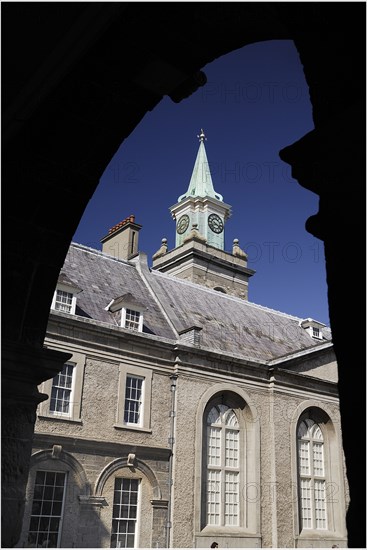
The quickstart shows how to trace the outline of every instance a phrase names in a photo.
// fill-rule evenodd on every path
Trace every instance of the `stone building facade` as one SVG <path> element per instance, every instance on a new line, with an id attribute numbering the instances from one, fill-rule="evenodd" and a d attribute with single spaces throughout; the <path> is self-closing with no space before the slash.
<path id="1" fill-rule="evenodd" d="M 178 236 L 175 250 L 168 251 L 165 241 L 154 256 L 151 270 L 145 254 L 138 252 L 139 226 L 131 216 L 113 228 L 102 240 L 102 251 L 72 243 L 62 268 L 51 309 L 45 343 L 49 349 L 70 354 L 62 371 L 39 387 L 45 398 L 38 409 L 22 533 L 17 547 L 104 547 L 209 547 L 214 540 L 222 547 L 326 547 L 346 545 L 345 517 L 348 500 L 339 417 L 336 362 L 329 328 L 312 319 L 301 319 L 247 301 L 248 280 L 255 273 L 247 267 L 247 257 L 236 239 L 231 253 L 224 251 L 223 230 L 230 209 L 209 181 L 203 131 L 189 189 L 171 209 Z"/>

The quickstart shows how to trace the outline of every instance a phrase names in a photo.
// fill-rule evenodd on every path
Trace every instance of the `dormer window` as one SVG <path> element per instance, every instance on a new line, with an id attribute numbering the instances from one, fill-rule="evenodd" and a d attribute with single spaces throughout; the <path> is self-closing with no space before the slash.
<path id="1" fill-rule="evenodd" d="M 72 303 L 75 301 L 74 296 L 72 293 L 57 289 L 56 291 L 54 309 L 58 311 L 62 311 L 68 313 L 72 313 L 75 308 L 75 304 Z"/>
<path id="2" fill-rule="evenodd" d="M 323 327 L 327 326 L 313 319 L 308 318 L 300 322 L 300 326 L 306 330 L 312 338 L 319 340 L 323 340 L 323 335 L 322 331 Z"/>
<path id="3" fill-rule="evenodd" d="M 74 284 L 66 275 L 62 273 L 60 275 L 56 289 L 54 293 L 53 300 L 51 305 L 51 309 L 57 311 L 74 315 L 75 314 L 76 306 L 77 294 L 81 292 L 81 289 Z"/>
<path id="4" fill-rule="evenodd" d="M 121 326 L 128 329 L 140 332 L 142 332 L 143 326 L 143 315 L 139 311 L 131 309 L 127 307 L 122 309 L 121 314 Z"/>
<path id="5" fill-rule="evenodd" d="M 143 332 L 143 312 L 142 314 L 143 306 L 129 293 L 126 294 L 112 300 L 104 310 L 109 311 L 112 313 L 116 323 L 120 323 L 123 328 L 139 332 Z"/>

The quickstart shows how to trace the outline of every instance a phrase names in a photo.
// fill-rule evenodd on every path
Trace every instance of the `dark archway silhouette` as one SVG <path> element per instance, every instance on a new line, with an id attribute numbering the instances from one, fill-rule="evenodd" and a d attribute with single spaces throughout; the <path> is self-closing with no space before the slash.
<path id="1" fill-rule="evenodd" d="M 216 58 L 245 45 L 262 40 L 289 39 L 295 42 L 309 86 L 315 129 L 280 152 L 280 158 L 291 165 L 294 178 L 320 196 L 320 211 L 306 222 L 307 230 L 324 241 L 330 318 L 339 370 L 339 385 L 343 438 L 351 500 L 347 516 L 349 547 L 365 547 L 365 458 L 360 439 L 353 434 L 354 424 L 365 435 L 365 47 L 365 3 L 90 3 L 2 3 L 2 77 L 3 87 L 2 144 L 2 261 L 2 389 L 3 546 L 14 546 L 19 537 L 37 404 L 43 399 L 36 386 L 59 371 L 67 356 L 42 348 L 52 294 L 72 236 L 108 162 L 144 116 L 166 95 L 177 103 L 206 83 L 202 68 Z M 59 196 L 68 209 L 55 207 Z"/>

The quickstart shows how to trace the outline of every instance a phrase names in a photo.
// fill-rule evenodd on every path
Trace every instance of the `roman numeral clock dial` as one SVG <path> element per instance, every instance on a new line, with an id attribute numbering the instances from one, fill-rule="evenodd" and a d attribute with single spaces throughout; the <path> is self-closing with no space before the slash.
<path id="1" fill-rule="evenodd" d="M 216 214 L 210 214 L 208 218 L 208 225 L 209 227 L 214 233 L 219 234 L 223 231 L 224 225 L 222 219 Z"/>
<path id="2" fill-rule="evenodd" d="M 176 229 L 178 234 L 183 234 L 187 229 L 189 225 L 189 216 L 185 214 L 180 217 L 177 223 Z"/>

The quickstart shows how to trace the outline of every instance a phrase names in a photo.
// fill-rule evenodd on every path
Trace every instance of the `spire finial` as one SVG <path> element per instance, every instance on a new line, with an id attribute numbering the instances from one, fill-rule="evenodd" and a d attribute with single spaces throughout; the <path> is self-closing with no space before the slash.
<path id="1" fill-rule="evenodd" d="M 197 138 L 198 136 L 200 142 L 204 142 L 203 141 L 208 139 L 206 137 L 203 129 L 201 129 L 201 131 L 200 135 L 197 135 Z"/>

